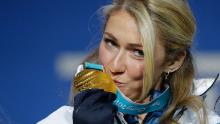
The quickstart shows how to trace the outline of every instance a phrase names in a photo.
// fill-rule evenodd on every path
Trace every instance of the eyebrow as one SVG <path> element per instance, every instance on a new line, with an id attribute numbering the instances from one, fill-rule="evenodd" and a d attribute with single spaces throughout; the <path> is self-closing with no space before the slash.
<path id="1" fill-rule="evenodd" d="M 137 47 L 141 47 L 142 48 L 143 47 L 142 44 L 132 43 L 128 43 L 128 47 L 130 48 Z M 104 34 L 108 35 L 108 36 L 117 42 L 118 40 L 114 35 L 108 32 L 104 32 Z"/>

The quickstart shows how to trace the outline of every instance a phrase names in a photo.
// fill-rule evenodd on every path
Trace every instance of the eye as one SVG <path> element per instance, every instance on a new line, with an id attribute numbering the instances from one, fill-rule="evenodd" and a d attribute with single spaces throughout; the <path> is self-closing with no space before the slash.
<path id="1" fill-rule="evenodd" d="M 133 54 L 137 57 L 144 57 L 144 53 L 143 50 L 138 49 L 134 49 L 133 52 Z"/>
<path id="2" fill-rule="evenodd" d="M 105 44 L 109 47 L 117 47 L 117 45 L 114 40 L 113 40 L 109 38 L 104 38 L 104 40 Z"/>

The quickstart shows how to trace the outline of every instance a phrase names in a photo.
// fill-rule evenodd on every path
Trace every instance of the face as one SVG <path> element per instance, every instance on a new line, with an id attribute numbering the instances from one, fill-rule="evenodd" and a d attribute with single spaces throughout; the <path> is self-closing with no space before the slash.
<path id="1" fill-rule="evenodd" d="M 140 40 L 141 40 L 136 23 L 134 18 L 125 11 L 121 10 L 122 11 L 115 12 L 110 16 L 106 24 L 102 40 L 100 44 L 99 51 L 99 59 L 100 63 L 104 66 L 107 73 L 109 73 L 112 78 L 117 86 L 126 96 L 135 101 L 140 97 L 143 84 L 143 74 L 145 69 L 144 66 L 144 58 L 143 47 Z M 163 72 L 162 64 L 164 59 L 164 51 L 162 45 L 156 43 L 154 60 L 155 68 L 154 81 L 157 82 L 159 81 L 161 73 Z"/>

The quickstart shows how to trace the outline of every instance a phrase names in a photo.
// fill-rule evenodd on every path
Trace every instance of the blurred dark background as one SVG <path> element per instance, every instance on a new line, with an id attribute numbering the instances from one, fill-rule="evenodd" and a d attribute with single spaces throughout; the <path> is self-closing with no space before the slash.
<path id="1" fill-rule="evenodd" d="M 69 96 L 72 76 L 78 64 L 85 54 L 89 52 L 91 47 L 95 47 L 97 44 L 94 34 L 96 34 L 96 29 L 92 30 L 96 23 L 93 19 L 97 9 L 111 1 L 109 0 L 93 0 L 84 1 L 62 0 L 63 1 L 55 0 L 1 0 L 0 3 L 0 124 L 28 124 L 35 123 L 45 117 L 50 113 L 63 105 L 67 105 Z M 220 70 L 220 35 L 219 31 L 220 27 L 220 0 L 189 0 L 191 6 L 197 21 L 198 28 L 193 49 L 197 68 L 197 77 L 215 77 Z"/>

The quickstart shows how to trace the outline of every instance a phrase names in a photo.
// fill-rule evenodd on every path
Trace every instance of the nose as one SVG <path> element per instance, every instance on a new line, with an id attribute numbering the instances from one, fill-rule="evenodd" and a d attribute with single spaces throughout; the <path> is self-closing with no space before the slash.
<path id="1" fill-rule="evenodd" d="M 122 51 L 118 51 L 120 52 L 116 54 L 112 60 L 111 65 L 110 63 L 110 68 L 109 68 L 112 75 L 115 75 L 124 73 L 126 69 L 126 54 Z"/>

